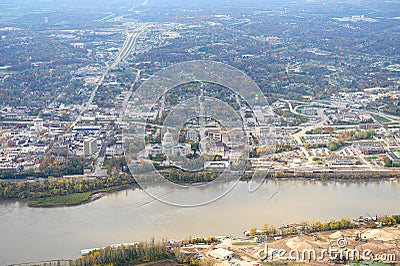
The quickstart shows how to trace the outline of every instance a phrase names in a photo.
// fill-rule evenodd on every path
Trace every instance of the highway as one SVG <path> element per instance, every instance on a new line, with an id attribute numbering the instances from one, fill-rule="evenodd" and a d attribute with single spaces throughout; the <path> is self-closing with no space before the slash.
<path id="1" fill-rule="evenodd" d="M 119 111 L 119 116 L 117 122 L 120 123 L 122 122 L 124 114 L 126 110 L 130 99 L 133 93 L 134 87 L 136 83 L 140 80 L 141 72 L 141 70 L 137 70 L 136 77 L 134 83 L 131 84 L 129 92 L 125 95 L 124 100 L 122 106 Z"/>
<path id="2" fill-rule="evenodd" d="M 152 25 L 150 23 L 146 23 L 139 26 L 133 33 L 129 33 L 127 38 L 124 43 L 122 48 L 118 53 L 113 62 L 109 64 L 100 78 L 96 86 L 91 93 L 90 97 L 89 97 L 88 101 L 82 103 L 79 112 L 78 116 L 70 127 L 70 129 L 74 128 L 81 119 L 83 115 L 92 104 L 95 96 L 99 88 L 103 83 L 105 78 L 108 74 L 110 70 L 118 66 L 120 62 L 126 59 L 135 47 L 138 39 L 141 34 Z M 135 82 L 138 80 L 136 78 Z"/>
<path id="3" fill-rule="evenodd" d="M 127 58 L 134 49 L 135 49 L 137 41 L 140 35 L 152 25 L 150 23 L 146 23 L 137 28 L 134 33 L 129 34 L 127 39 L 124 44 L 122 48 L 117 55 L 114 61 L 106 70 L 102 76 L 101 80 L 96 88 L 92 93 L 90 98 L 87 104 L 87 108 L 90 105 L 94 98 L 96 92 L 99 87 L 110 70 L 118 66 L 119 63 Z M 133 93 L 134 86 L 140 79 L 141 70 L 137 70 L 135 80 L 132 84 L 129 91 L 125 97 L 121 108 L 119 112 L 119 116 L 117 122 L 122 122 L 123 116 L 128 104 L 130 98 Z M 105 158 L 105 153 L 108 141 L 110 137 L 110 133 L 108 133 L 103 144 L 98 157 L 94 173 L 95 177 L 100 175 L 102 166 Z"/>
<path id="4" fill-rule="evenodd" d="M 322 119 L 316 124 L 305 127 L 303 127 L 298 133 L 294 134 L 293 133 L 293 137 L 297 143 L 299 147 L 305 156 L 309 161 L 311 164 L 312 162 L 312 158 L 306 148 L 305 148 L 302 140 L 301 137 L 305 135 L 307 131 L 311 130 L 314 128 L 320 127 L 324 126 L 327 122 L 328 121 L 328 117 L 324 114 L 324 109 L 319 108 L 321 109 L 318 109 L 318 116 L 316 116 Z M 302 115 L 295 110 L 296 108 L 293 109 L 292 105 L 289 101 L 285 101 L 289 106 L 290 111 L 294 114 L 298 115 Z M 311 116 L 304 115 L 303 116 L 309 117 Z"/>
<path id="5" fill-rule="evenodd" d="M 81 110 L 81 114 L 85 112 L 90 105 L 92 105 L 93 100 L 99 87 L 100 87 L 104 80 L 110 70 L 116 68 L 119 64 L 122 61 L 126 59 L 126 58 L 132 51 L 136 45 L 138 38 L 150 25 L 149 23 L 146 23 L 137 28 L 134 33 L 128 34 L 128 37 L 123 46 L 115 58 L 113 63 L 107 67 L 100 79 L 95 89 L 93 90 L 89 99 L 84 106 L 86 106 Z"/>
<path id="6" fill-rule="evenodd" d="M 128 34 L 128 37 L 125 42 L 122 48 L 117 55 L 114 61 L 111 65 L 111 68 L 115 68 L 119 63 L 127 58 L 130 54 L 136 45 L 138 38 L 145 30 L 151 26 L 151 24 L 149 23 L 145 23 L 135 30 L 135 32 Z"/>

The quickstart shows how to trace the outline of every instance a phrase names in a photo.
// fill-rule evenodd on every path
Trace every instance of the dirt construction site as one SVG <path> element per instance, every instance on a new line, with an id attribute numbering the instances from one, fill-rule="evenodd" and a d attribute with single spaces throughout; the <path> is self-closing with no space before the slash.
<path id="1" fill-rule="evenodd" d="M 292 265 L 296 264 L 321 265 L 348 264 L 355 262 L 365 262 L 369 265 L 375 265 L 371 262 L 395 265 L 400 264 L 400 227 L 385 227 L 387 228 L 370 229 L 366 228 L 337 230 L 277 238 L 266 239 L 265 243 L 256 242 L 257 238 L 241 239 L 236 239 L 228 238 L 222 239 L 220 244 L 210 246 L 206 245 L 198 246 L 192 246 L 189 248 L 182 247 L 182 251 L 190 253 L 194 252 L 198 254 L 203 262 L 207 261 L 215 265 L 254 265 L 287 264 Z M 223 249 L 230 252 L 233 255 L 228 258 L 217 258 L 211 255 L 214 249 Z"/>

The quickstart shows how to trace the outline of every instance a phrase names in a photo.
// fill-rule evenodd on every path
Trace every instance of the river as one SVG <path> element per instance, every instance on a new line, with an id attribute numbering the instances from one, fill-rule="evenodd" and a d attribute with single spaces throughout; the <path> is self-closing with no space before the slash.
<path id="1" fill-rule="evenodd" d="M 182 239 L 189 236 L 232 235 L 240 236 L 243 231 L 251 227 L 261 227 L 265 223 L 276 226 L 303 220 L 328 220 L 334 218 L 340 218 L 347 215 L 353 218 L 363 215 L 400 214 L 400 180 L 392 180 L 361 182 L 349 181 L 317 181 L 288 179 L 289 180 L 268 180 L 255 192 L 249 194 L 247 182 L 241 182 L 226 196 L 208 205 L 192 208 L 179 208 L 154 200 L 139 188 L 110 194 L 96 201 L 81 206 L 46 209 L 28 207 L 24 201 L 0 202 L 0 265 L 24 262 L 35 262 L 52 259 L 69 259 L 79 257 L 81 249 L 100 247 L 115 243 L 132 242 L 156 238 Z M 219 193 L 216 189 L 210 188 L 201 193 Z M 220 189 L 233 185 L 228 183 Z M 179 192 L 171 197 L 180 197 Z"/>

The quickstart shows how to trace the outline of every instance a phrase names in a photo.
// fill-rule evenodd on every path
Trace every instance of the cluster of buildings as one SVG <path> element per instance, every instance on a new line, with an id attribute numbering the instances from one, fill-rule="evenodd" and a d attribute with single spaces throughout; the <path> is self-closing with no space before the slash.
<path id="1" fill-rule="evenodd" d="M 30 169 L 37 171 L 42 160 L 45 154 L 48 154 L 58 161 L 63 162 L 73 157 L 81 157 L 86 159 L 95 158 L 101 155 L 118 156 L 123 155 L 122 144 L 122 133 L 118 129 L 120 125 L 115 125 L 117 119 L 117 115 L 108 115 L 101 113 L 97 108 L 93 108 L 84 116 L 75 124 L 60 121 L 53 116 L 30 117 L 26 120 L 9 121 L 11 120 L 2 121 L 0 125 L 0 170 L 14 172 L 22 172 Z M 52 107 L 52 113 L 57 113 L 59 107 Z M 75 111 L 72 107 L 71 112 Z"/>
<path id="2" fill-rule="evenodd" d="M 339 109 L 331 109 L 326 111 L 326 113 L 330 120 L 334 123 L 346 123 L 350 124 L 367 123 L 372 121 L 372 117 L 359 111 L 353 110 L 346 108 L 343 108 Z"/>
<path id="3" fill-rule="evenodd" d="M 371 141 L 363 141 L 365 142 L 360 142 L 352 144 L 354 145 L 365 155 L 369 155 L 384 154 L 386 151 L 382 143 L 381 142 Z"/>
<path id="4" fill-rule="evenodd" d="M 89 63 L 67 71 L 61 76 L 70 78 L 67 86 L 57 97 L 41 97 L 57 94 L 54 88 L 30 90 L 28 95 L 46 98 L 46 109 L 33 116 L 30 106 L 5 106 L 1 108 L 0 168 L 20 170 L 31 168 L 37 169 L 43 155 L 49 153 L 56 157 L 80 156 L 86 159 L 94 158 L 101 162 L 105 156 L 123 156 L 121 129 L 125 126 L 120 117 L 133 89 L 134 75 L 141 74 L 140 81 L 144 81 L 153 73 L 172 62 L 182 62 L 193 58 L 216 59 L 224 58 L 233 65 L 244 71 L 259 84 L 271 84 L 272 93 L 279 94 L 289 88 L 299 94 L 311 77 L 313 81 L 321 80 L 321 84 L 315 84 L 315 88 L 323 89 L 327 80 L 333 87 L 338 80 L 330 74 L 352 69 L 358 69 L 348 80 L 338 84 L 343 88 L 366 73 L 370 66 L 354 67 L 354 65 L 336 64 L 336 60 L 353 57 L 352 51 L 329 62 L 332 53 L 325 49 L 334 39 L 312 44 L 309 48 L 304 49 L 307 55 L 313 57 L 309 64 L 302 63 L 293 56 L 297 51 L 290 38 L 262 35 L 258 35 L 261 30 L 249 27 L 250 32 L 241 38 L 232 38 L 224 25 L 246 25 L 259 18 L 254 12 L 247 17 L 231 15 L 215 15 L 206 20 L 196 15 L 182 18 L 182 23 L 153 23 L 150 30 L 135 40 L 136 48 L 131 50 L 135 58 L 126 57 L 113 67 L 109 68 L 117 56 L 126 37 L 125 31 L 132 32 L 141 25 L 135 18 L 124 18 L 114 26 L 95 29 L 54 29 L 45 31 L 40 35 L 65 44 Z M 365 164 L 371 155 L 386 156 L 395 162 L 400 141 L 398 132 L 388 135 L 387 129 L 368 111 L 361 109 L 387 102 L 399 103 L 400 94 L 393 80 L 388 86 L 376 87 L 359 90 L 353 88 L 331 95 L 329 100 L 317 102 L 321 105 L 307 104 L 293 113 L 286 107 L 287 101 L 282 99 L 272 103 L 273 108 L 284 110 L 281 116 L 273 116 L 265 106 L 257 106 L 252 110 L 238 100 L 238 111 L 246 126 L 245 138 L 251 148 L 257 148 L 261 139 L 271 139 L 282 150 L 273 156 L 277 162 L 291 163 L 297 167 L 301 165 L 313 166 L 328 165 L 348 165 Z M 190 157 L 199 154 L 207 155 L 209 159 L 204 166 L 208 168 L 224 168 L 239 157 L 240 143 L 239 133 L 223 129 L 217 122 L 208 120 L 203 130 L 198 123 L 189 123 L 178 133 L 167 130 L 163 133 L 159 128 L 147 127 L 144 136 L 147 140 L 144 157 Z M 345 146 L 333 153 L 322 146 L 339 139 L 334 134 L 303 134 L 298 138 L 299 132 L 320 122 L 319 111 L 323 107 L 327 122 L 322 126 L 345 125 L 364 130 L 373 128 L 377 131 L 372 141 L 349 141 Z M 162 103 L 153 107 L 150 103 L 144 103 L 142 110 L 132 110 L 130 119 L 141 121 L 155 121 L 170 110 Z M 328 18 L 323 30 L 334 32 L 339 22 L 373 22 L 362 14 L 349 17 L 332 19 Z M 255 41 L 265 44 L 276 54 L 276 58 L 287 58 L 265 64 L 266 51 L 257 49 L 264 46 L 246 45 Z M 270 11 L 266 18 L 280 21 L 291 14 Z M 379 64 L 390 60 L 380 60 L 375 67 L 381 67 L 392 72 L 397 72 L 398 64 Z M 288 84 L 273 75 L 282 72 L 298 81 Z M 263 158 L 255 158 L 252 163 L 260 167 L 269 165 Z M 327 66 L 329 74 L 312 70 L 315 65 Z M 167 45 L 172 46 L 179 50 L 183 47 L 186 54 L 163 48 Z M 45 62 L 30 62 L 33 68 L 45 67 Z M 13 73 L 1 73 L 1 81 L 9 80 Z M 398 120 L 394 119 L 392 129 L 398 129 Z M 56 75 L 57 70 L 49 68 L 49 75 Z M 176 94 L 177 101 L 185 99 L 184 95 Z M 303 101 L 316 96 L 303 95 Z M 289 28 L 296 29 L 295 24 L 285 24 Z M 269 128 L 270 124 L 276 126 L 274 133 Z M 91 104 L 84 108 L 88 98 Z M 104 21 L 115 22 L 112 17 Z M 301 20 L 296 23 L 311 23 Z M 343 128 L 344 132 L 354 128 Z M 96 90 L 93 100 L 91 93 Z M 310 44 L 307 37 L 305 45 Z M 25 97 L 23 92 L 17 96 Z M 306 28 L 309 24 L 300 24 Z"/>
<path id="5" fill-rule="evenodd" d="M 375 87 L 371 88 L 367 88 L 363 90 L 354 92 L 340 92 L 331 96 L 330 101 L 338 107 L 340 107 L 344 109 L 349 108 L 358 108 L 367 107 L 375 102 L 379 102 L 386 99 L 390 99 L 397 103 L 400 97 L 400 93 L 395 86 L 387 88 Z"/>
<path id="6" fill-rule="evenodd" d="M 345 22 L 377 22 L 378 20 L 373 18 L 365 17 L 365 15 L 363 14 L 359 15 L 353 15 L 349 17 L 335 18 L 331 18 L 334 20 Z"/>

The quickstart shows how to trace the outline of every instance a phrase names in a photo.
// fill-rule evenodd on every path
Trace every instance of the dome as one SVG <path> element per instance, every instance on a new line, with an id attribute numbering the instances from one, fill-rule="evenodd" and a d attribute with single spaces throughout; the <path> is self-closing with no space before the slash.
<path id="1" fill-rule="evenodd" d="M 169 130 L 167 130 L 167 131 L 164 135 L 162 141 L 162 145 L 163 147 L 167 147 L 173 145 L 175 141 L 174 142 L 173 134 L 169 132 Z"/>

